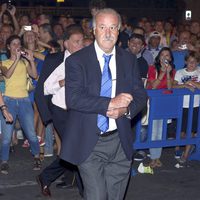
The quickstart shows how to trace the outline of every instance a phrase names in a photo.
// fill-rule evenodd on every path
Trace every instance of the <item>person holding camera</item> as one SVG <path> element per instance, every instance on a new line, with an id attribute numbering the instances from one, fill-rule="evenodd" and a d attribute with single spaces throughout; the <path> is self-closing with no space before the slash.
<path id="1" fill-rule="evenodd" d="M 170 48 L 166 47 L 163 47 L 160 51 L 155 59 L 155 64 L 151 66 L 149 66 L 147 84 L 146 88 L 149 89 L 171 89 L 172 87 L 173 82 L 175 74 L 175 72 L 172 52 L 171 52 Z M 162 148 L 151 148 L 149 149 L 150 153 L 150 158 L 151 160 L 149 164 L 151 168 L 162 167 L 162 162 L 160 161 L 162 150 Z M 162 119 L 155 119 L 157 120 L 153 120 L 152 131 L 151 141 L 156 141 L 161 140 L 162 137 L 163 121 Z"/>
<path id="2" fill-rule="evenodd" d="M 188 53 L 188 51 L 197 51 L 197 50 L 191 43 L 191 32 L 186 30 L 180 32 L 178 38 L 178 43 L 173 51 L 174 62 L 176 71 L 180 69 L 182 69 L 185 64 L 185 57 Z"/>
<path id="3" fill-rule="evenodd" d="M 5 78 L 5 90 L 4 101 L 13 117 L 13 123 L 11 124 L 6 123 L 5 120 L 2 120 L 2 139 L 1 160 L 2 162 L 0 168 L 2 174 L 8 174 L 9 164 L 8 166 L 9 155 L 9 151 L 12 135 L 13 130 L 16 119 L 18 117 L 22 128 L 30 144 L 31 152 L 34 157 L 34 166 L 33 170 L 40 170 L 41 166 L 41 162 L 39 158 L 39 143 L 34 129 L 33 116 L 33 110 L 31 102 L 28 96 L 27 85 L 27 73 L 33 78 L 37 78 L 37 72 L 34 61 L 32 52 L 28 50 L 24 52 L 21 51 L 21 38 L 16 35 L 12 35 L 7 39 L 6 44 L 8 56 L 9 59 L 2 62 L 2 66 L 0 68 Z"/>
<path id="4" fill-rule="evenodd" d="M 11 25 L 11 26 L 15 28 L 13 30 L 14 34 L 17 34 L 19 31 L 20 30 L 18 22 L 15 15 L 16 13 L 16 7 L 13 5 L 6 3 L 5 3 L 1 5 L 0 18 L 0 24 L 1 26 L 5 24 Z"/>

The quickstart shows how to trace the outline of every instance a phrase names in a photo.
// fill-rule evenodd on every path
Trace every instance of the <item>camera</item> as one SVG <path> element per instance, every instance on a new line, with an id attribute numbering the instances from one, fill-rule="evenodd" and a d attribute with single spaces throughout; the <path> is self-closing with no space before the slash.
<path id="1" fill-rule="evenodd" d="M 164 63 L 165 65 L 169 65 L 169 61 L 166 59 L 164 59 Z"/>
<path id="2" fill-rule="evenodd" d="M 12 8 L 12 4 L 11 0 L 8 0 L 7 5 L 7 7 L 10 11 Z"/>
<path id="3" fill-rule="evenodd" d="M 32 27 L 30 26 L 24 26 L 24 30 L 27 31 L 31 31 L 32 29 Z"/>
<path id="4" fill-rule="evenodd" d="M 21 54 L 22 56 L 26 56 L 27 55 L 27 51 L 26 53 L 25 51 L 21 50 Z"/>
<path id="5" fill-rule="evenodd" d="M 187 45 L 185 44 L 183 44 L 178 47 L 178 48 L 182 50 L 186 50 L 187 49 Z"/>

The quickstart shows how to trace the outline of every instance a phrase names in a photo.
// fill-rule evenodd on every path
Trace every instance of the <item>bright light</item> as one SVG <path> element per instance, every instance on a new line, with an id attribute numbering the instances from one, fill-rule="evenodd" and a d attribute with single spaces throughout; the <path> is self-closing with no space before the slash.
<path id="1" fill-rule="evenodd" d="M 64 2 L 64 0 L 57 0 L 57 3 Z"/>

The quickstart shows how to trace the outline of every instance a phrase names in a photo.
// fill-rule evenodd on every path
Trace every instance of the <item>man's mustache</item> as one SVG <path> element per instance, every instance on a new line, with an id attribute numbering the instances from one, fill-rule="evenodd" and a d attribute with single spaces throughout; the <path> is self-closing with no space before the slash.
<path id="1" fill-rule="evenodd" d="M 103 40 L 106 41 L 114 41 L 114 37 L 104 37 Z"/>

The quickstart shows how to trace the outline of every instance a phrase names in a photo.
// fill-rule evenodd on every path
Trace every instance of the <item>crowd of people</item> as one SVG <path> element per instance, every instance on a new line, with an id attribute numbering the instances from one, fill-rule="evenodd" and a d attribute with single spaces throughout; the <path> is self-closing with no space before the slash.
<path id="1" fill-rule="evenodd" d="M 120 15 L 112 9 L 107 9 L 104 0 L 92 0 L 89 5 L 92 19 L 84 18 L 78 22 L 71 15 L 51 16 L 44 13 L 37 15 L 16 15 L 16 6 L 8 7 L 7 3 L 1 5 L 0 18 L 0 62 L 1 75 L 0 88 L 1 132 L 0 136 L 1 144 L 1 161 L 0 170 L 2 174 L 9 174 L 9 156 L 18 140 L 20 130 L 22 130 L 24 139 L 23 148 L 30 148 L 34 159 L 33 170 L 41 170 L 41 161 L 46 157 L 53 156 L 55 145 L 57 149 L 56 159 L 38 175 L 37 180 L 41 187 L 42 194 L 51 197 L 50 184 L 64 173 L 64 182 L 57 187 L 70 187 L 76 182 L 81 196 L 87 199 L 123 199 L 130 172 L 133 136 L 132 129 L 127 123 L 146 105 L 146 94 L 144 89 L 185 88 L 192 90 L 200 88 L 200 70 L 199 66 L 200 56 L 200 21 L 190 21 L 186 24 L 177 24 L 171 19 L 165 21 L 159 20 L 154 21 L 147 18 L 139 19 L 137 24 L 133 25 L 125 15 Z M 149 151 L 151 160 L 149 164 L 153 168 L 162 167 L 161 156 L 162 148 L 151 148 Z M 192 147 L 188 144 L 183 151 L 181 147 L 175 147 L 176 157 L 182 166 L 186 163 Z M 185 137 L 189 101 L 188 97 L 184 97 L 183 108 L 182 137 Z M 162 136 L 162 120 L 154 120 L 152 140 L 159 140 Z M 194 104 L 192 131 L 194 135 L 197 131 L 197 122 L 199 99 L 197 95 Z M 141 161 L 147 154 L 139 150 L 135 156 L 135 160 Z M 30 76 L 33 88 L 30 92 L 27 85 Z M 106 95 L 103 85 L 112 84 L 106 88 Z M 144 133 L 147 128 L 146 123 L 143 127 Z M 114 159 L 111 168 L 110 159 Z M 124 166 L 120 168 L 120 162 L 123 162 Z M 104 72 L 107 81 L 103 80 Z M 113 67 L 104 69 L 108 65 Z M 102 71 L 102 78 L 98 74 Z"/>

